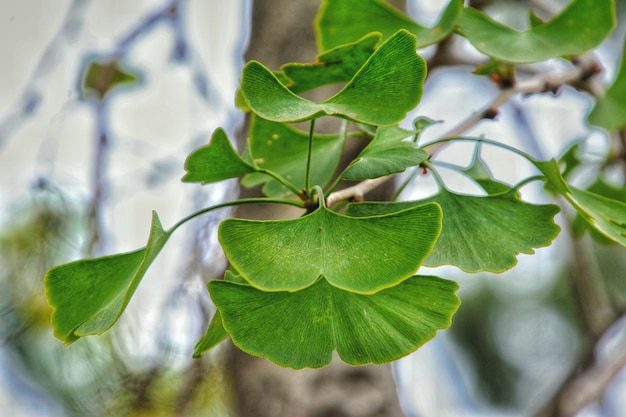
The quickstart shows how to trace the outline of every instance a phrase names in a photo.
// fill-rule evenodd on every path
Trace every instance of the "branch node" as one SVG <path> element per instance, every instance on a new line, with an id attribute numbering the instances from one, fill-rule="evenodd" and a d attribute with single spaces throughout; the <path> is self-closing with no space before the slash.
<path id="1" fill-rule="evenodd" d="M 482 119 L 485 119 L 492 120 L 496 118 L 498 116 L 499 112 L 497 108 L 490 107 L 490 108 L 485 109 L 482 115 Z"/>

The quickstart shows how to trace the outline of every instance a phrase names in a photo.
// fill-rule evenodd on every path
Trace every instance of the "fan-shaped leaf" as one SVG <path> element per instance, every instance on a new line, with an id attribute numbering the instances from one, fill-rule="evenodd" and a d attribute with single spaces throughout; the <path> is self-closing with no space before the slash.
<path id="1" fill-rule="evenodd" d="M 625 128 L 626 126 L 626 40 L 625 39 L 622 53 L 622 57 L 620 66 L 616 76 L 611 86 L 606 92 L 605 96 L 598 100 L 587 117 L 590 124 L 602 127 L 610 131 Z"/>
<path id="2" fill-rule="evenodd" d="M 581 216 L 594 228 L 610 239 L 626 247 L 626 204 L 620 201 L 602 196 L 598 194 L 570 186 L 571 194 L 567 198 L 575 207 Z"/>
<path id="3" fill-rule="evenodd" d="M 606 198 L 626 203 L 626 187 L 619 188 L 607 183 L 603 179 L 599 179 L 588 188 L 587 191 Z M 592 237 L 598 242 L 606 245 L 615 243 L 613 240 L 606 237 L 591 226 L 586 219 L 589 216 L 584 216 L 579 214 L 573 219 L 572 228 L 576 236 L 582 236 L 589 229 Z"/>
<path id="4" fill-rule="evenodd" d="M 281 71 L 287 79 L 285 84 L 292 92 L 297 93 L 310 90 L 324 85 L 341 82 L 346 82 L 350 80 L 372 54 L 381 38 L 380 33 L 371 33 L 355 42 L 339 46 L 319 55 L 314 63 L 290 63 L 282 66 Z"/>
<path id="5" fill-rule="evenodd" d="M 413 274 L 431 250 L 439 235 L 441 224 L 441 210 L 437 204 L 428 204 L 388 215 L 359 218 L 338 214 L 322 206 L 311 214 L 296 219 L 275 221 L 263 221 L 236 219 L 227 219 L 219 227 L 219 238 L 225 253 L 234 268 L 253 286 L 264 291 L 296 291 L 308 287 L 322 276 L 336 287 L 360 293 L 371 293 L 396 285 Z"/>
<path id="6" fill-rule="evenodd" d="M 268 69 L 258 62 L 252 60 L 244 67 L 241 85 L 241 91 L 249 107 L 257 114 L 263 118 L 271 121 L 293 123 L 312 119 L 325 115 L 332 115 L 367 124 L 382 125 L 394 124 L 404 118 L 407 112 L 416 106 L 421 96 L 426 69 L 423 59 L 416 53 L 414 36 L 402 30 L 391 37 L 376 50 L 341 91 L 322 103 L 318 104 L 295 95 Z"/>
<path id="7" fill-rule="evenodd" d="M 157 214 L 153 213 L 151 232 L 146 247 L 132 252 L 92 259 L 81 260 L 52 268 L 45 277 L 45 285 L 48 301 L 53 308 L 52 321 L 55 336 L 69 344 L 84 336 L 104 333 L 115 323 L 123 312 L 148 268 L 169 238 L 172 232 L 163 230 Z"/>
<path id="8" fill-rule="evenodd" d="M 614 0 L 574 0 L 549 22 L 541 23 L 534 18 L 530 29 L 523 31 L 518 31 L 497 22 L 478 10 L 471 8 L 464 8 L 459 24 L 464 35 L 476 49 L 489 56 L 510 62 L 527 63 L 541 61 L 560 56 L 584 53 L 598 46 L 611 32 L 615 26 L 616 21 Z"/>
<path id="9" fill-rule="evenodd" d="M 425 161 L 430 156 L 413 141 L 405 141 L 404 139 L 416 134 L 417 132 L 403 129 L 397 126 L 390 126 L 386 127 L 379 127 L 375 137 L 370 143 L 352 162 L 341 175 L 342 178 L 348 180 L 357 180 L 375 178 L 403 171 L 410 166 L 416 166 Z"/>
<path id="10" fill-rule="evenodd" d="M 609 198 L 571 186 L 564 180 L 560 173 L 558 164 L 555 159 L 548 161 L 532 161 L 543 174 L 552 186 L 567 199 L 582 217 L 594 228 L 602 234 L 612 240 L 626 247 L 626 204 L 620 201 Z"/>
<path id="11" fill-rule="evenodd" d="M 416 52 L 416 38 L 406 31 L 400 30 L 383 43 L 341 91 L 323 103 L 328 114 L 336 114 L 354 121 L 376 125 L 390 125 L 398 122 L 404 118 L 407 112 L 413 109 L 418 103 L 421 97 L 426 73 L 426 63 Z"/>
<path id="12" fill-rule="evenodd" d="M 82 86 L 83 95 L 88 98 L 93 98 L 97 100 L 103 100 L 106 95 L 113 90 L 123 85 L 131 85 L 137 83 L 139 79 L 137 75 L 124 69 L 119 60 L 111 60 L 106 62 L 91 61 L 86 63 L 86 67 L 83 69 L 84 75 Z"/>
<path id="13" fill-rule="evenodd" d="M 256 168 L 244 160 L 237 154 L 223 129 L 219 128 L 213 133 L 210 144 L 196 150 L 189 155 L 184 166 L 188 173 L 182 179 L 183 182 L 193 182 L 210 183 L 238 177 L 256 171 Z"/>
<path id="14" fill-rule="evenodd" d="M 249 150 L 257 166 L 276 172 L 300 189 L 305 187 L 306 162 L 309 142 L 309 134 L 287 125 L 268 121 L 257 116 L 252 115 L 249 133 Z M 337 135 L 314 135 L 311 159 L 311 183 L 324 187 L 330 180 L 338 165 L 345 141 L 343 136 Z M 266 196 L 281 197 L 293 194 L 282 183 L 262 173 L 253 173 L 245 176 L 242 181 L 243 186 L 252 187 L 264 183 L 263 192 Z"/>
<path id="15" fill-rule="evenodd" d="M 414 351 L 435 336 L 436 331 L 450 326 L 451 318 L 460 303 L 454 292 L 459 287 L 456 283 L 435 277 L 415 276 L 398 285 L 371 295 L 361 295 L 339 289 L 322 279 L 306 289 L 295 292 L 263 292 L 249 286 L 221 281 L 211 281 L 208 286 L 212 298 L 222 315 L 224 326 L 238 347 L 253 355 L 264 357 L 280 365 L 298 369 L 306 367 L 318 368 L 330 363 L 333 350 L 337 351 L 342 360 L 352 365 L 391 362 Z"/>
<path id="16" fill-rule="evenodd" d="M 228 332 L 224 328 L 221 315 L 219 311 L 215 311 L 213 317 L 205 334 L 198 342 L 194 348 L 193 357 L 197 358 L 219 344 L 229 336 Z"/>
<path id="17" fill-rule="evenodd" d="M 463 172 L 475 181 L 489 194 L 499 194 L 504 193 L 510 190 L 510 187 L 505 183 L 495 180 L 487 166 L 480 155 L 481 144 L 479 142 L 475 147 L 472 161 L 470 164 Z"/>
<path id="18" fill-rule="evenodd" d="M 296 122 L 308 120 L 325 114 L 322 106 L 298 96 L 285 87 L 273 73 L 259 62 L 251 61 L 244 66 L 241 83 L 241 92 L 249 108 L 261 117 L 272 121 L 283 122 Z"/>
<path id="19" fill-rule="evenodd" d="M 324 0 L 320 7 L 315 26 L 317 32 L 318 48 L 322 51 L 352 42 L 373 31 L 382 33 L 384 40 L 402 28 L 417 36 L 417 47 L 421 48 L 439 42 L 451 33 L 459 19 L 463 8 L 463 0 L 451 0 L 436 24 L 431 28 L 422 26 L 387 3 L 380 0 Z"/>
<path id="20" fill-rule="evenodd" d="M 483 197 L 456 194 L 444 189 L 440 193 L 430 198 L 414 202 L 392 203 L 360 203 L 348 205 L 347 214 L 361 216 L 388 213 L 409 208 L 429 202 L 436 202 L 441 206 L 443 213 L 443 221 L 441 235 L 433 251 L 423 263 L 428 266 L 455 265 L 467 272 L 477 272 L 481 271 L 502 272 L 513 267 L 517 263 L 516 256 L 520 253 L 534 254 L 533 248 L 548 246 L 558 234 L 560 229 L 552 219 L 559 210 L 557 205 L 534 205 L 521 201 L 513 190 L 508 193 Z"/>

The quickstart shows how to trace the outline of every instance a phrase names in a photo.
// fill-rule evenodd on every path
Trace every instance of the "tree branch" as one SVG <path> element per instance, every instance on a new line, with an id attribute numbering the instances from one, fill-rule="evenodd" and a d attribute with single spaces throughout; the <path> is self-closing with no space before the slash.
<path id="1" fill-rule="evenodd" d="M 607 387 L 617 374 L 626 367 L 626 341 L 624 337 L 626 315 L 622 315 L 620 319 L 615 321 L 600 337 L 595 338 L 594 343 L 589 344 L 588 350 L 545 407 L 535 414 L 536 417 L 570 417 L 575 415 L 588 405 L 599 400 L 603 395 Z M 612 346 L 611 352 L 604 352 L 598 347 L 604 347 L 604 350 L 608 350 L 606 345 L 615 341 L 606 339 L 615 338 L 615 334 L 622 332 L 622 338 L 616 346 Z M 606 358 L 597 360 L 596 356 L 606 353 Z"/>
<path id="2" fill-rule="evenodd" d="M 476 125 L 482 120 L 488 118 L 494 118 L 499 108 L 518 94 L 530 94 L 548 92 L 555 92 L 562 87 L 569 84 L 575 85 L 579 88 L 583 87 L 580 83 L 587 82 L 586 86 L 594 95 L 601 94 L 601 86 L 593 82 L 593 75 L 601 70 L 591 55 L 584 55 L 574 59 L 574 66 L 569 70 L 546 74 L 539 74 L 527 79 L 515 82 L 513 87 L 502 89 L 498 95 L 486 106 L 466 119 L 442 136 L 442 138 L 449 138 L 459 136 Z M 362 199 L 365 194 L 389 179 L 390 176 L 366 180 L 348 188 L 331 193 L 325 202 L 330 206 L 339 201 L 351 199 L 358 200 Z M 431 155 L 435 154 L 450 142 L 442 142 L 430 146 L 426 145 Z"/>
<path id="3" fill-rule="evenodd" d="M 106 199 L 108 192 L 107 165 L 109 150 L 109 140 L 106 117 L 106 98 L 96 103 L 96 110 L 95 108 L 97 130 L 92 169 L 92 193 L 88 211 L 88 219 L 89 223 L 87 243 L 85 251 L 90 256 L 97 256 L 102 254 L 104 241 L 104 227 L 102 219 L 103 205 Z"/>
<path id="4" fill-rule="evenodd" d="M 545 74 L 539 74 L 524 80 L 516 81 L 512 87 L 503 89 L 490 103 L 444 134 L 443 138 L 459 136 L 479 123 L 482 119 L 493 119 L 497 113 L 498 109 L 518 93 L 527 95 L 537 93 L 551 92 L 555 93 L 566 84 L 575 85 L 578 89 L 583 87 L 595 95 L 602 95 L 601 86 L 593 81 L 592 76 L 600 71 L 600 67 L 590 54 L 577 57 L 574 61 L 574 66 L 568 70 Z M 447 143 L 441 143 L 428 147 L 432 156 Z"/>
<path id="5" fill-rule="evenodd" d="M 326 200 L 327 206 L 331 206 L 336 203 L 342 200 L 362 200 L 365 194 L 377 187 L 391 178 L 391 174 L 390 176 L 381 177 L 373 179 L 366 180 L 348 188 L 336 191 L 330 194 Z"/>

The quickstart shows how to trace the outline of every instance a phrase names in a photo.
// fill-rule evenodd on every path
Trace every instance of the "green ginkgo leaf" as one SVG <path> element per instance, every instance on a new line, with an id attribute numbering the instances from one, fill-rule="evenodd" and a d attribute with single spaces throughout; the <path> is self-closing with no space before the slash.
<path id="1" fill-rule="evenodd" d="M 84 97 L 93 98 L 97 100 L 103 100 L 108 93 L 117 88 L 124 85 L 131 85 L 139 82 L 139 77 L 135 74 L 123 68 L 122 63 L 118 60 L 114 59 L 106 62 L 91 61 L 86 63 L 84 70 L 84 76 L 81 87 Z"/>
<path id="2" fill-rule="evenodd" d="M 555 205 L 536 205 L 523 202 L 513 190 L 508 193 L 483 197 L 477 196 L 455 194 L 443 188 L 437 195 L 420 201 L 396 203 L 362 203 L 350 204 L 345 212 L 350 215 L 362 216 L 387 213 L 402 210 L 429 202 L 436 202 L 441 206 L 443 213 L 443 221 L 441 234 L 433 251 L 423 263 L 428 266 L 454 265 L 467 272 L 477 272 L 481 271 L 502 272 L 511 268 L 517 263 L 516 256 L 520 253 L 532 254 L 535 248 L 548 246 L 560 231 L 553 218 L 560 209 Z"/>
<path id="3" fill-rule="evenodd" d="M 415 273 L 436 242 L 441 226 L 441 209 L 434 203 L 387 215 L 358 218 L 346 216 L 333 212 L 322 205 L 312 213 L 297 219 L 270 221 L 227 219 L 220 225 L 218 235 L 225 254 L 235 269 L 253 286 L 264 291 L 296 291 L 310 286 L 322 276 L 336 287 L 359 293 L 368 294 L 396 285 Z"/>
<path id="4" fill-rule="evenodd" d="M 298 369 L 306 367 L 319 368 L 331 362 L 333 351 L 337 351 L 342 360 L 351 365 L 377 364 L 390 362 L 411 353 L 436 335 L 436 331 L 450 326 L 452 316 L 460 304 L 455 292 L 458 287 L 457 283 L 434 277 L 416 276 L 406 280 L 400 284 L 371 295 L 362 295 L 339 289 L 322 279 L 306 289 L 295 292 L 264 292 L 250 286 L 221 281 L 211 281 L 208 286 L 212 299 L 220 311 L 225 329 L 229 332 L 235 345 L 247 353 L 269 359 L 279 365 Z"/>
<path id="5" fill-rule="evenodd" d="M 532 10 L 530 10 L 529 13 L 529 24 L 531 28 L 535 28 L 533 27 L 539 26 L 545 23 L 545 21 L 541 18 Z"/>
<path id="6" fill-rule="evenodd" d="M 197 358 L 206 352 L 210 350 L 226 339 L 229 335 L 223 325 L 222 318 L 220 312 L 216 311 L 213 316 L 205 335 L 198 341 L 194 348 L 193 357 Z"/>
<path id="7" fill-rule="evenodd" d="M 234 149 L 231 143 L 223 129 L 218 128 L 213 134 L 209 144 L 196 150 L 189 155 L 185 163 L 186 174 L 182 179 L 183 182 L 193 182 L 210 183 L 238 177 L 256 171 L 255 167 L 240 157 Z"/>
<path id="8" fill-rule="evenodd" d="M 300 97 L 288 89 L 277 77 L 274 73 L 259 62 L 251 60 L 243 68 L 240 91 L 249 109 L 265 119 L 278 122 L 296 122 L 308 120 L 326 114 L 321 105 Z"/>
<path id="9" fill-rule="evenodd" d="M 626 126 L 626 40 L 625 39 L 621 57 L 622 57 L 618 72 L 612 84 L 606 92 L 604 96 L 597 101 L 589 114 L 587 119 L 590 124 L 602 127 L 610 131 L 625 128 Z"/>
<path id="10" fill-rule="evenodd" d="M 55 336 L 68 344 L 72 343 L 82 336 L 101 334 L 108 330 L 120 317 L 150 265 L 170 237 L 172 231 L 164 231 L 157 214 L 153 213 L 151 231 L 146 247 L 132 252 L 92 259 L 84 259 L 52 268 L 46 275 L 44 280 L 48 302 L 53 307 L 52 320 Z"/>
<path id="11" fill-rule="evenodd" d="M 380 33 L 370 33 L 357 41 L 336 47 L 317 56 L 316 61 L 312 63 L 291 63 L 281 66 L 281 71 L 287 79 L 284 83 L 292 92 L 298 93 L 329 84 L 349 81 L 372 54 L 381 38 Z"/>
<path id="12" fill-rule="evenodd" d="M 199 340 L 194 348 L 193 357 L 198 358 L 208 351 L 212 349 L 230 336 L 223 326 L 223 321 L 219 310 L 216 310 L 213 316 L 205 335 Z M 238 284 L 249 285 L 244 279 L 239 276 L 237 272 L 232 269 L 232 267 L 224 273 L 224 281 Z"/>
<path id="13" fill-rule="evenodd" d="M 489 194 L 499 194 L 504 193 L 510 190 L 510 186 L 502 182 L 495 180 L 488 167 L 483 160 L 480 154 L 481 145 L 479 142 L 475 147 L 471 163 L 466 169 L 462 170 L 465 174 L 472 178 L 479 186 Z"/>
<path id="14" fill-rule="evenodd" d="M 276 172 L 300 189 L 305 188 L 306 164 L 307 156 L 309 149 L 309 134 L 287 125 L 268 121 L 253 114 L 251 120 L 248 138 L 249 144 L 249 152 L 257 166 Z M 336 169 L 340 159 L 345 141 L 344 137 L 340 135 L 316 135 L 313 138 L 311 153 L 311 163 L 310 182 L 324 187 L 331 179 Z M 253 173 L 245 176 L 242 181 L 242 186 L 253 187 L 264 183 L 263 192 L 266 196 L 275 197 L 282 197 L 293 194 L 290 190 L 277 180 L 261 173 Z"/>
<path id="15" fill-rule="evenodd" d="M 584 163 L 583 159 L 584 149 L 584 140 L 577 140 L 572 142 L 568 148 L 558 157 L 558 166 L 561 171 L 561 176 L 565 179 L 570 178 L 574 172 L 576 172 Z"/>
<path id="16" fill-rule="evenodd" d="M 416 41 L 414 36 L 404 30 L 400 30 L 379 47 L 367 60 L 354 76 L 340 92 L 319 104 L 298 96 L 291 91 L 267 68 L 257 61 L 251 61 L 244 67 L 241 83 L 241 91 L 250 109 L 262 118 L 275 122 L 290 123 L 305 121 L 325 115 L 330 115 L 344 118 L 360 123 L 379 125 L 390 125 L 396 123 L 405 117 L 407 112 L 414 108 L 421 98 L 426 71 L 425 61 L 416 53 Z"/>
<path id="17" fill-rule="evenodd" d="M 414 142 L 403 140 L 418 133 L 416 132 L 403 129 L 397 126 L 389 126 L 387 127 L 379 127 L 374 138 L 370 143 L 351 163 L 341 175 L 342 178 L 348 180 L 358 180 L 381 177 L 395 173 L 403 172 L 407 168 L 411 166 L 416 166 L 425 161 L 429 155 Z"/>
<path id="18" fill-rule="evenodd" d="M 531 160 L 546 177 L 552 187 L 566 198 L 582 217 L 585 220 L 595 229 L 608 238 L 626 247 L 626 204 L 620 201 L 602 196 L 595 193 L 577 188 L 568 184 L 561 175 L 557 161 L 553 159 L 549 161 L 541 161 Z"/>
<path id="19" fill-rule="evenodd" d="M 626 204 L 620 201 L 602 196 L 585 190 L 570 186 L 571 194 L 566 196 L 582 217 L 589 222 L 590 225 L 610 239 L 626 247 Z"/>
<path id="20" fill-rule="evenodd" d="M 400 29 L 404 29 L 413 34 L 417 37 L 417 47 L 422 48 L 440 41 L 449 35 L 454 29 L 461 15 L 463 7 L 463 0 L 451 0 L 438 21 L 431 27 L 425 27 L 419 24 L 384 1 L 378 0 L 324 0 L 321 4 L 315 24 L 317 35 L 318 47 L 321 52 L 338 46 L 352 42 L 374 31 L 382 33 L 383 39 L 387 39 Z"/>
<path id="21" fill-rule="evenodd" d="M 626 187 L 616 187 L 608 183 L 604 180 L 600 178 L 585 190 L 596 195 L 604 197 L 608 199 L 619 201 L 626 204 Z M 613 240 L 606 237 L 595 229 L 591 227 L 590 223 L 585 219 L 589 216 L 577 214 L 572 223 L 572 228 L 575 235 L 580 237 L 589 229 L 592 237 L 598 242 L 606 245 L 615 243 Z"/>
<path id="22" fill-rule="evenodd" d="M 597 47 L 611 33 L 616 23 L 614 0 L 574 0 L 556 16 L 547 22 L 540 22 L 533 18 L 532 27 L 524 31 L 518 31 L 495 21 L 482 12 L 469 7 L 464 9 L 459 24 L 463 34 L 476 49 L 491 57 L 510 62 L 521 63 L 537 62 L 560 56 L 580 54 Z"/>

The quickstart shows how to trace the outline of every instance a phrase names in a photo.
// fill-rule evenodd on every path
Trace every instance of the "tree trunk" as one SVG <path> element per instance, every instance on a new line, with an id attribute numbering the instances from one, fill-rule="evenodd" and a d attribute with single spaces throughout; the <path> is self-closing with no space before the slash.
<path id="1" fill-rule="evenodd" d="M 391 368 L 389 365 L 352 367 L 345 364 L 337 358 L 328 366 L 320 369 L 293 370 L 279 367 L 264 359 L 250 356 L 233 347 L 231 358 L 235 395 L 235 408 L 240 417 L 404 417 L 399 404 Z M 312 62 L 318 53 L 315 44 L 313 21 L 321 0 L 255 0 L 253 6 L 253 21 L 249 48 L 246 59 L 256 59 L 274 71 L 283 64 L 289 62 Z M 281 206 L 280 212 L 267 212 L 268 206 L 246 206 L 238 210 L 237 215 L 246 218 L 279 218 L 289 216 Z M 241 189 L 242 197 L 258 194 L 259 189 L 249 190 Z M 390 193 L 389 187 L 378 192 Z"/>

